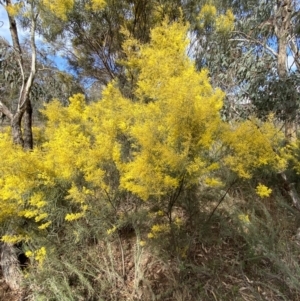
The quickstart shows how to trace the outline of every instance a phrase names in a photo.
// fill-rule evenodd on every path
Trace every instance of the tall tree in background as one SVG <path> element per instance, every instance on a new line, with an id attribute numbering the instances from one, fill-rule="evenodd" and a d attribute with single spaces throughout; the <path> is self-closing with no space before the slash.
<path id="1" fill-rule="evenodd" d="M 28 11 L 30 22 L 30 36 L 31 58 L 31 66 L 27 69 L 25 63 L 19 37 L 17 24 L 15 16 L 16 16 L 21 8 L 22 2 L 14 5 L 10 0 L 6 0 L 1 2 L 1 5 L 3 5 L 7 11 L 14 54 L 18 63 L 22 79 L 21 86 L 19 90 L 19 97 L 16 110 L 12 113 L 1 101 L 0 106 L 2 113 L 6 115 L 11 121 L 13 140 L 15 143 L 20 145 L 27 149 L 31 149 L 33 145 L 32 131 L 31 127 L 32 111 L 31 103 L 29 97 L 36 73 L 36 57 L 37 55 L 35 37 L 36 25 L 38 14 L 34 6 L 33 2 L 30 2 L 28 6 Z M 22 133 L 21 122 L 24 115 L 24 130 Z"/>
<path id="2" fill-rule="evenodd" d="M 264 120 L 271 113 L 275 114 L 278 121 L 283 124 L 287 144 L 296 140 L 299 104 L 299 48 L 300 44 L 299 33 L 299 12 L 300 6 L 298 1 L 242 1 L 209 1 L 202 3 L 190 2 L 193 6 L 194 14 L 189 14 L 194 41 L 193 54 L 199 69 L 205 68 L 209 69 L 213 85 L 222 88 L 226 93 L 223 112 L 224 118 L 230 121 L 237 119 L 246 119 L 255 114 Z M 291 185 L 285 172 L 281 172 L 281 177 L 294 205 L 300 210 L 300 200 L 295 188 Z M 234 15 L 235 22 L 234 27 L 227 31 L 218 31 L 218 24 L 230 21 L 230 14 L 225 12 L 231 11 Z"/>
<path id="3" fill-rule="evenodd" d="M 53 42 L 59 50 L 63 52 L 73 70 L 84 83 L 88 86 L 97 83 L 98 86 L 104 86 L 113 79 L 118 78 L 125 93 L 129 93 L 130 88 L 130 84 L 124 74 L 124 69 L 120 63 L 125 57 L 122 49 L 122 45 L 125 39 L 129 36 L 138 40 L 143 43 L 149 42 L 149 37 L 150 29 L 159 24 L 166 17 L 173 20 L 179 17 L 181 4 L 179 0 L 159 1 L 152 1 L 138 0 L 122 1 L 109 0 L 105 1 L 92 1 L 77 1 L 65 20 L 53 21 L 56 13 L 50 14 L 44 19 L 43 34 L 49 42 Z M 70 42 L 66 45 L 65 41 L 66 39 Z"/>
<path id="4" fill-rule="evenodd" d="M 12 130 L 12 134 L 13 142 L 27 150 L 33 148 L 32 119 L 32 105 L 31 101 L 34 93 L 38 91 L 38 85 L 34 85 L 37 72 L 37 60 L 38 52 L 35 38 L 39 23 L 41 23 L 41 8 L 50 9 L 48 1 L 22 1 L 14 2 L 10 0 L 1 0 L 0 3 L 7 13 L 12 43 L 11 45 L 3 39 L 1 39 L 1 73 L 6 81 L 8 80 L 13 88 L 14 93 L 18 95 L 14 106 L 11 99 L 0 100 L 0 109 L 1 113 L 9 118 Z M 22 277 L 19 270 L 16 252 L 12 244 L 3 243 L 1 246 L 1 267 L 6 281 L 12 289 L 19 289 Z M 22 45 L 19 34 L 20 24 L 23 24 L 29 30 L 29 47 L 25 44 Z M 68 8 L 62 0 L 62 4 L 58 13 L 61 13 Z M 5 85 L 3 87 L 2 96 L 8 96 Z M 7 232 L 11 234 L 9 228 Z"/>

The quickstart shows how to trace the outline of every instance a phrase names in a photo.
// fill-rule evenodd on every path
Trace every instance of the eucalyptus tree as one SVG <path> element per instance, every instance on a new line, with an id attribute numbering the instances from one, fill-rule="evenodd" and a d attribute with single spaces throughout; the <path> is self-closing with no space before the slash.
<path id="1" fill-rule="evenodd" d="M 274 112 L 280 119 L 284 121 L 286 140 L 294 140 L 296 137 L 296 128 L 299 105 L 299 96 L 298 89 L 300 60 L 299 55 L 300 36 L 297 30 L 299 11 L 299 2 L 293 0 L 273 1 L 258 1 L 238 20 L 235 33 L 231 40 L 236 43 L 243 55 L 241 61 L 243 64 L 239 70 L 241 74 L 240 82 L 245 81 L 247 89 L 244 94 L 250 99 L 257 108 L 260 115 L 264 116 L 270 112 Z"/>
<path id="2" fill-rule="evenodd" d="M 252 108 L 254 112 L 263 118 L 272 112 L 284 123 L 287 140 L 295 139 L 299 96 L 298 90 L 299 72 L 299 13 L 300 3 L 294 0 L 248 1 L 211 1 L 222 10 L 230 8 L 235 15 L 235 29 L 225 37 L 217 37 L 216 32 L 207 27 L 204 35 L 197 27 L 198 19 L 194 19 L 195 29 L 200 46 L 196 53 L 196 58 L 199 68 L 208 67 L 214 84 L 223 88 L 227 93 L 227 99 L 232 99 L 228 104 L 232 118 L 237 111 L 238 106 L 243 109 L 243 117 L 247 117 L 246 109 Z M 203 39 L 207 44 L 203 47 Z"/>
<path id="3" fill-rule="evenodd" d="M 193 54 L 199 69 L 208 67 L 214 87 L 221 87 L 226 93 L 226 99 L 223 110 L 224 118 L 230 122 L 234 119 L 245 119 L 254 114 L 263 119 L 272 113 L 281 124 L 284 129 L 287 144 L 296 140 L 299 106 L 299 84 L 300 74 L 299 53 L 300 41 L 299 28 L 300 2 L 295 0 L 268 0 L 260 1 L 256 0 L 238 1 L 216 0 L 214 1 L 191 1 L 193 8 L 189 15 L 191 24 L 192 36 L 194 40 Z M 217 30 L 218 16 L 229 10 L 234 14 L 234 28 L 225 33 Z M 281 171 L 280 176 L 285 188 L 295 207 L 300 210 L 300 199 L 294 187 L 289 181 L 286 171 Z"/>
<path id="4" fill-rule="evenodd" d="M 274 0 L 272 1 L 254 1 L 245 9 L 242 5 L 242 10 L 237 14 L 235 31 L 229 41 L 239 50 L 240 58 L 236 64 L 237 68 L 237 78 L 242 98 L 255 106 L 257 114 L 263 118 L 272 112 L 283 124 L 287 143 L 295 142 L 297 135 L 297 131 L 300 94 L 299 96 L 300 63 L 299 50 L 300 44 L 299 25 L 300 3 L 295 0 Z M 290 197 L 295 207 L 300 210 L 300 199 L 296 190 L 289 180 L 286 171 L 282 171 L 280 175 L 286 191 Z"/>
<path id="5" fill-rule="evenodd" d="M 41 77 L 37 78 L 37 73 L 41 68 L 48 72 L 48 76 L 56 71 L 50 68 L 44 68 L 42 60 L 38 61 L 40 54 L 36 41 L 36 35 L 41 23 L 43 15 L 48 10 L 52 10 L 49 1 L 24 1 L 0 0 L 0 5 L 6 10 L 8 19 L 12 44 L 2 38 L 0 40 L 0 78 L 2 78 L 0 100 L 0 110 L 1 114 L 9 118 L 12 131 L 13 142 L 27 150 L 33 148 L 32 123 L 32 100 L 36 100 L 44 95 L 47 90 L 43 87 L 45 82 L 48 82 L 46 77 Z M 3 243 L 1 246 L 1 265 L 4 277 L 11 288 L 16 289 L 20 288 L 20 278 L 22 277 L 18 267 L 18 262 L 14 245 Z M 29 38 L 25 41 L 21 41 L 20 36 L 20 25 L 23 30 L 27 30 Z M 56 74 L 57 82 L 62 79 L 68 84 L 68 77 L 63 72 Z M 70 8 L 64 4 L 59 11 L 61 18 L 63 12 Z M 5 231 L 10 232 L 10 224 Z"/>
<path id="6" fill-rule="evenodd" d="M 9 26 L 12 40 L 12 49 L 21 74 L 21 84 L 19 90 L 19 95 L 17 103 L 17 107 L 13 113 L 2 101 L 0 104 L 0 111 L 9 118 L 11 122 L 13 141 L 18 144 L 28 149 L 32 148 L 33 143 L 31 125 L 32 109 L 29 97 L 36 73 L 36 58 L 37 54 L 35 38 L 36 24 L 38 16 L 38 13 L 33 2 L 28 2 L 27 11 L 30 21 L 30 36 L 31 58 L 31 63 L 29 67 L 26 66 L 24 61 L 23 50 L 21 46 L 18 30 L 18 26 L 16 20 L 16 16 L 19 12 L 22 6 L 21 3 L 13 4 L 11 0 L 0 1 L 0 4 L 6 9 L 9 22 Z M 21 122 L 24 115 L 24 130 L 22 133 Z"/>

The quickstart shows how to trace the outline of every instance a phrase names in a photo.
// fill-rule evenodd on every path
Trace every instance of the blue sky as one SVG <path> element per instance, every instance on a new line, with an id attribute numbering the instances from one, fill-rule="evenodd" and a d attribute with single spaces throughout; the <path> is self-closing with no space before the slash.
<path id="1" fill-rule="evenodd" d="M 9 24 L 6 11 L 5 10 L 1 4 L 0 7 L 0 36 L 5 38 L 10 44 L 12 42 L 11 37 L 9 29 Z M 47 57 L 54 62 L 59 70 L 65 71 L 67 68 L 67 64 L 66 60 L 59 56 L 50 55 L 52 56 Z M 18 28 L 18 32 L 20 37 L 20 40 L 24 39 L 28 33 L 22 29 Z M 43 42 L 37 35 L 36 37 L 36 41 L 38 46 L 47 47 Z"/>
<path id="2" fill-rule="evenodd" d="M 5 10 L 1 4 L 0 7 L 0 36 L 4 37 L 10 44 L 11 42 L 11 38 L 9 30 L 9 25 L 6 11 Z M 57 66 L 58 69 L 63 71 L 67 69 L 67 64 L 66 60 L 59 56 L 56 56 L 53 55 L 49 56 L 49 59 L 53 60 Z M 293 58 L 292 56 L 288 56 L 288 66 L 292 66 L 292 70 L 296 67 L 291 64 L 293 64 Z M 26 36 L 26 32 L 23 31 L 18 28 L 21 41 Z M 40 42 L 40 45 L 45 46 L 43 43 L 42 39 L 39 39 L 39 37 L 36 37 L 37 43 L 38 45 Z"/>
<path id="3" fill-rule="evenodd" d="M 0 28 L 0 35 L 10 42 L 11 42 L 11 37 L 10 37 L 8 21 L 6 12 L 2 6 L 0 6 L 0 21 L 2 26 Z"/>

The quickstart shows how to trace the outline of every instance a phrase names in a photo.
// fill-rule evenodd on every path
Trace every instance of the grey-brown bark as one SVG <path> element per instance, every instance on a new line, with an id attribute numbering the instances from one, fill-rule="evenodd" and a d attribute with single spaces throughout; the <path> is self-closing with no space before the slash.
<path id="1" fill-rule="evenodd" d="M 285 0 L 283 1 L 277 1 L 277 5 L 275 15 L 274 23 L 274 27 L 275 33 L 277 37 L 278 46 L 277 67 L 278 75 L 280 80 L 285 81 L 288 76 L 287 63 L 287 52 L 289 45 L 289 38 L 291 31 L 291 22 L 293 11 L 293 5 L 292 0 Z M 289 108 L 295 108 L 294 104 L 287 103 L 285 106 L 285 135 L 288 141 L 294 141 L 296 138 L 296 123 L 294 119 L 295 113 L 291 112 Z M 294 101 L 292 98 L 288 101 Z"/>
<path id="2" fill-rule="evenodd" d="M 291 22 L 293 11 L 293 5 L 292 0 L 286 0 L 282 1 L 277 1 L 277 5 L 275 14 L 274 27 L 275 33 L 277 37 L 278 47 L 277 66 L 278 76 L 281 81 L 285 81 L 288 77 L 287 54 L 287 50 L 289 46 L 289 38 L 291 31 Z M 286 104 L 285 109 L 285 136 L 288 142 L 296 141 L 296 134 L 297 128 L 295 119 L 293 118 L 295 114 L 288 109 L 296 107 L 292 104 Z M 285 172 L 281 172 L 280 175 L 284 188 L 292 201 L 293 205 L 300 211 L 300 198 L 293 184 L 289 181 L 287 176 Z M 292 98 L 288 101 L 294 101 Z"/>
<path id="3" fill-rule="evenodd" d="M 24 133 L 23 131 L 24 143 L 24 149 L 29 150 L 33 148 L 33 143 L 32 124 L 32 109 L 31 102 L 32 101 L 28 100 L 26 106 L 25 113 L 24 111 L 23 123 Z"/>
<path id="4" fill-rule="evenodd" d="M 36 73 L 36 55 L 35 34 L 36 20 L 37 16 L 34 12 L 33 6 L 33 2 L 31 2 L 31 27 L 30 34 L 31 56 L 31 63 L 30 70 L 25 70 L 26 67 L 23 60 L 23 55 L 19 40 L 17 24 L 15 18 L 8 14 L 11 35 L 14 49 L 22 78 L 17 108 L 15 112 L 12 112 L 0 101 L 0 111 L 8 117 L 10 118 L 12 131 L 13 142 L 18 145 L 22 146 L 25 149 L 31 149 L 33 145 L 32 134 L 32 109 L 29 97 Z M 12 290 L 17 290 L 21 288 L 22 278 L 22 274 L 20 270 L 19 264 L 15 248 L 12 244 L 3 243 L 1 251 L 1 259 L 0 263 L 5 280 Z M 10 0 L 6 0 L 5 3 L 7 6 L 12 4 Z M 22 133 L 22 120 L 23 119 L 24 130 Z"/>
<path id="5" fill-rule="evenodd" d="M 1 266 L 3 275 L 5 279 L 11 290 L 19 290 L 21 287 L 22 274 L 21 269 L 20 269 L 15 247 L 11 244 L 6 243 L 2 243 L 1 246 Z"/>
<path id="6" fill-rule="evenodd" d="M 16 112 L 10 112 L 6 106 L 4 109 L 3 105 L 0 105 L 0 109 L 2 113 L 9 117 L 11 121 L 12 133 L 14 143 L 26 148 L 27 149 L 32 148 L 32 130 L 31 125 L 32 111 L 30 102 L 29 97 L 30 93 L 34 80 L 36 72 L 36 51 L 35 38 L 36 20 L 37 16 L 34 12 L 32 5 L 31 8 L 31 26 L 30 35 L 31 57 L 31 64 L 29 72 L 25 70 L 25 66 L 23 58 L 23 54 L 19 39 L 18 30 L 16 21 L 14 17 L 8 14 L 8 21 L 9 19 L 11 37 L 12 37 L 13 48 L 15 52 L 19 67 L 22 78 L 22 83 L 20 89 L 18 104 Z M 24 138 L 21 127 L 21 123 L 24 115 Z M 5 2 L 6 6 L 12 5 L 11 0 L 6 0 Z M 28 73 L 28 76 L 24 75 Z"/>

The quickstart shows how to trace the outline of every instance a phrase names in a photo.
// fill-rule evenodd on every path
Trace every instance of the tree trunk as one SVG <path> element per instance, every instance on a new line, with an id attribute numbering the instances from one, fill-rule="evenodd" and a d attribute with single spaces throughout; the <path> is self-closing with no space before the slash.
<path id="1" fill-rule="evenodd" d="M 277 8 L 275 15 L 275 33 L 277 37 L 278 47 L 278 52 L 277 67 L 279 79 L 284 82 L 288 78 L 287 53 L 289 46 L 289 37 L 291 29 L 291 22 L 293 11 L 292 0 L 285 0 L 283 1 L 278 1 Z M 285 136 L 288 142 L 292 142 L 296 140 L 296 120 L 295 112 L 291 112 L 291 108 L 295 108 L 294 103 L 286 103 L 284 107 L 285 107 Z M 290 99 L 289 102 L 294 102 L 294 99 Z"/>
<path id="2" fill-rule="evenodd" d="M 27 150 L 31 150 L 33 147 L 33 143 L 32 124 L 32 109 L 31 102 L 32 101 L 28 100 L 26 106 L 25 113 L 24 111 L 23 126 L 24 130 L 23 134 L 24 140 L 24 149 Z"/>
<path id="3" fill-rule="evenodd" d="M 29 17 L 31 21 L 30 37 L 31 55 L 31 65 L 28 77 L 26 79 L 25 65 L 23 59 L 23 54 L 19 39 L 17 23 L 15 18 L 12 14 L 7 14 L 10 26 L 10 31 L 13 44 L 13 48 L 16 54 L 22 78 L 22 85 L 20 91 L 17 110 L 14 114 L 8 110 L 8 109 L 0 100 L 0 110 L 10 118 L 12 131 L 13 142 L 18 145 L 26 149 L 32 149 L 33 143 L 31 124 L 32 114 L 32 109 L 29 97 L 36 73 L 36 48 L 35 39 L 36 23 L 38 16 L 34 6 L 35 2 L 29 2 L 31 7 Z M 23 278 L 19 265 L 18 258 L 14 246 L 3 242 L 1 252 L 1 260 L 0 262 L 5 280 L 12 290 L 21 289 L 21 285 Z M 12 0 L 4 0 L 2 4 L 8 6 L 12 6 Z M 24 117 L 24 139 L 21 126 L 22 121 L 22 117 Z"/>
<path id="4" fill-rule="evenodd" d="M 292 0 L 286 0 L 282 1 L 277 1 L 277 8 L 275 14 L 275 21 L 274 25 L 275 33 L 277 37 L 278 47 L 278 51 L 277 68 L 279 79 L 284 82 L 288 77 L 287 55 L 287 51 L 289 46 L 289 36 L 291 28 L 291 22 L 293 11 Z M 286 103 L 284 112 L 285 116 L 285 137 L 288 142 L 292 142 L 296 140 L 296 120 L 294 112 L 291 112 L 291 108 L 295 107 L 292 102 L 291 104 Z M 284 188 L 289 196 L 294 206 L 300 211 L 300 198 L 293 184 L 289 180 L 285 172 L 281 172 L 280 176 L 282 180 Z M 292 98 L 288 101 L 294 101 Z"/>
<path id="5" fill-rule="evenodd" d="M 18 258 L 15 247 L 11 244 L 6 243 L 2 243 L 1 246 L 1 266 L 3 275 L 6 282 L 9 286 L 11 290 L 21 290 L 22 274 L 19 264 Z"/>
<path id="6" fill-rule="evenodd" d="M 23 147 L 24 147 L 24 143 L 22 131 L 21 127 L 21 123 L 23 115 L 23 113 L 21 110 L 14 115 L 13 116 L 11 123 L 13 140 L 14 143 Z"/>

